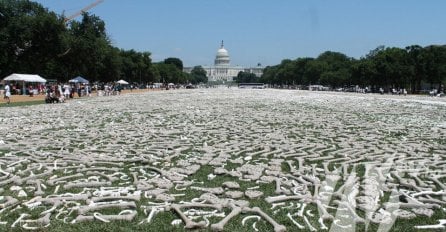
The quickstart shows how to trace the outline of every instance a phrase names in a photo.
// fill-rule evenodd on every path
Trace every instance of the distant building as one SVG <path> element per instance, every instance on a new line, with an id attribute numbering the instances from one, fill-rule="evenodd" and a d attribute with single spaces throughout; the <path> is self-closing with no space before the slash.
<path id="1" fill-rule="evenodd" d="M 209 81 L 233 81 L 233 78 L 237 76 L 239 72 L 244 71 L 244 72 L 253 73 L 259 77 L 263 74 L 263 67 L 259 64 L 255 67 L 246 68 L 241 66 L 230 66 L 230 59 L 228 51 L 224 47 L 223 41 L 222 41 L 220 49 L 218 49 L 214 62 L 214 66 L 202 66 L 206 73 Z M 185 72 L 190 73 L 193 68 L 191 67 L 186 67 L 182 70 Z"/>

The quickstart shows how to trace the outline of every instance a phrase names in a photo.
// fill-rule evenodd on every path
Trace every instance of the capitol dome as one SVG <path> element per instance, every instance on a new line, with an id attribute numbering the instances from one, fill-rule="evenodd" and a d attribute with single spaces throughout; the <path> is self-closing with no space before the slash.
<path id="1" fill-rule="evenodd" d="M 223 41 L 222 41 L 220 49 L 218 49 L 215 61 L 215 65 L 220 65 L 218 66 L 225 65 L 227 65 L 226 66 L 230 64 L 230 60 L 228 51 L 224 48 L 224 46 Z"/>
<path id="2" fill-rule="evenodd" d="M 221 48 L 217 51 L 217 57 L 229 57 L 228 51 L 224 48 L 223 47 Z"/>

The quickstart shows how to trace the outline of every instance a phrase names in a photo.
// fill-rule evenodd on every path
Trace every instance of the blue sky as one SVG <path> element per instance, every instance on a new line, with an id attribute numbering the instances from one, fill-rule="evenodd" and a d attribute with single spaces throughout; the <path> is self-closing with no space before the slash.
<path id="1" fill-rule="evenodd" d="M 230 55 L 232 65 L 253 66 L 259 63 L 266 66 L 278 64 L 283 59 L 294 59 L 300 57 L 315 57 L 327 50 L 341 52 L 352 57 L 359 58 L 380 45 L 402 47 L 415 44 L 423 46 L 434 44 L 446 44 L 446 1 L 441 0 L 315 0 L 144 0 L 107 0 L 89 11 L 105 21 L 108 33 L 114 45 L 120 48 L 151 52 L 153 61 L 158 61 L 168 57 L 179 57 L 186 66 L 203 65 L 211 65 L 222 39 Z M 38 0 L 42 5 L 59 14 L 71 15 L 95 0 Z"/>

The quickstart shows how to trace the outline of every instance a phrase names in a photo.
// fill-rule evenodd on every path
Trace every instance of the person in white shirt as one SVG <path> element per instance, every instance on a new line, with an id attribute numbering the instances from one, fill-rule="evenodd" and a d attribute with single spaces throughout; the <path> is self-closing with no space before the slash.
<path id="1" fill-rule="evenodd" d="M 6 83 L 5 89 L 4 98 L 7 102 L 8 105 L 10 102 L 10 98 L 11 94 L 9 85 L 7 84 Z"/>
<path id="2" fill-rule="evenodd" d="M 66 84 L 66 85 L 63 86 L 64 90 L 64 93 L 65 99 L 68 99 L 71 93 L 70 90 L 70 86 Z"/>

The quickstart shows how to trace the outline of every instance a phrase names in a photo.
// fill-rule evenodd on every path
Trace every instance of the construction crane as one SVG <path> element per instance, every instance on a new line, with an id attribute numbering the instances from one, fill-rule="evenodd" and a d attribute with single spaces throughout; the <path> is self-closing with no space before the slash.
<path id="1" fill-rule="evenodd" d="M 72 20 L 85 12 L 86 12 L 96 6 L 104 1 L 105 0 L 96 0 L 96 1 L 85 7 L 79 11 L 70 16 L 66 17 L 65 19 L 65 23 L 66 23 Z"/>
<path id="2" fill-rule="evenodd" d="M 64 19 L 65 23 L 67 23 L 80 15 L 85 12 L 91 9 L 104 1 L 105 0 L 96 0 L 96 1 L 89 5 L 85 7 L 79 11 L 72 15 Z M 63 53 L 56 55 L 59 57 L 65 56 L 67 54 L 71 51 L 71 48 L 69 48 L 64 52 Z"/>

